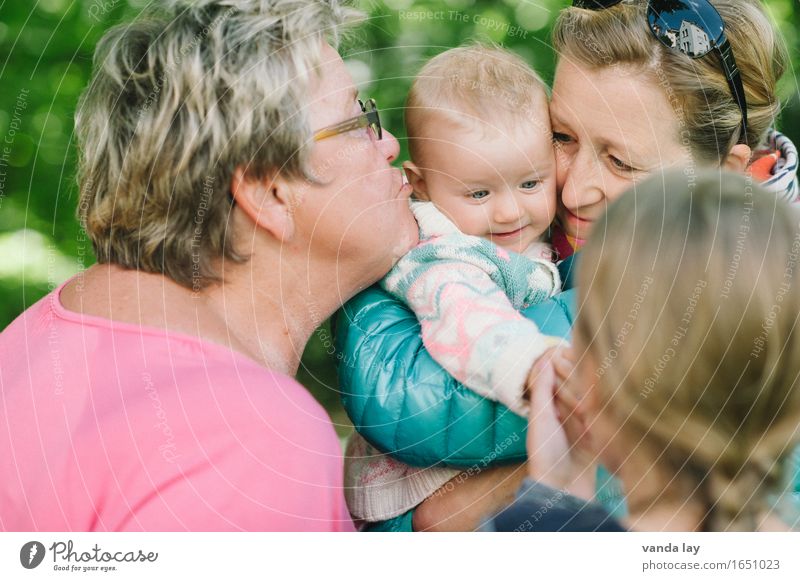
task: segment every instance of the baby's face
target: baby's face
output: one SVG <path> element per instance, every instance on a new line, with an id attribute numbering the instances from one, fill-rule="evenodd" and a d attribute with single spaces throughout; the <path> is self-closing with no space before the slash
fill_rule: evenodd
<path id="1" fill-rule="evenodd" d="M 421 143 L 422 157 L 419 170 L 424 180 L 427 194 L 420 197 L 429 199 L 465 233 L 485 238 L 505 249 L 520 253 L 545 233 L 554 218 L 556 206 L 556 168 L 547 108 L 543 105 L 543 124 L 522 118 L 512 131 L 504 128 L 508 124 L 493 126 L 486 124 L 470 129 L 457 126 L 445 119 L 432 119 L 426 124 L 425 141 Z"/>

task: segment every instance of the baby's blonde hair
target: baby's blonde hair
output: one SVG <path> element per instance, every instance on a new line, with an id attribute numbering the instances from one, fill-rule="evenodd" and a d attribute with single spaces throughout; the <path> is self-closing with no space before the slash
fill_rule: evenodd
<path id="1" fill-rule="evenodd" d="M 550 124 L 546 108 L 548 88 L 536 72 L 518 55 L 498 45 L 474 42 L 441 53 L 426 63 L 413 82 L 406 102 L 405 119 L 411 159 L 418 162 L 426 122 L 434 116 L 443 116 L 457 125 L 489 124 L 511 129 L 519 125 L 521 119 L 529 119 L 549 134 Z"/>
<path id="2" fill-rule="evenodd" d="M 695 60 L 676 50 L 668 49 L 655 39 L 648 26 L 646 2 L 624 2 L 607 9 L 591 10 L 572 7 L 561 11 L 553 29 L 553 44 L 560 57 L 589 68 L 602 68 L 619 65 L 630 66 L 650 75 L 652 82 L 663 86 L 685 127 L 693 153 L 698 159 L 720 163 L 725 158 L 739 137 L 742 116 L 730 90 L 718 58 L 710 55 Z M 746 142 L 752 149 L 760 144 L 781 108 L 775 88 L 789 61 L 779 34 L 766 15 L 759 0 L 710 0 L 720 14 L 741 75 L 748 106 L 748 118 Z"/>
<path id="3" fill-rule="evenodd" d="M 575 329 L 576 346 L 595 366 L 600 406 L 614 417 L 634 447 L 651 452 L 657 463 L 680 478 L 664 484 L 665 493 L 698 498 L 708 508 L 705 530 L 756 530 L 761 515 L 770 508 L 766 499 L 784 485 L 783 463 L 800 436 L 800 330 L 797 325 L 800 302 L 800 212 L 741 176 L 716 172 L 700 174 L 695 183 L 679 171 L 655 177 L 622 196 L 596 224 L 582 254 L 579 272 L 581 306 Z"/>

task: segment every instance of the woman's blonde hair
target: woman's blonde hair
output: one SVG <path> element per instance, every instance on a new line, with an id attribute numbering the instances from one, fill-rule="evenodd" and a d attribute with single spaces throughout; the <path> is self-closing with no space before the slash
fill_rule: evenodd
<path id="1" fill-rule="evenodd" d="M 553 31 L 553 43 L 561 58 L 592 68 L 600 68 L 621 65 L 649 74 L 653 82 L 664 87 L 667 97 L 683 125 L 682 129 L 694 155 L 703 162 L 722 162 L 739 138 L 742 116 L 728 85 L 719 59 L 714 54 L 694 60 L 678 51 L 664 47 L 651 33 L 646 16 L 647 2 L 632 3 L 624 2 L 607 9 L 593 10 L 570 7 L 560 13 Z M 765 13 L 759 0 L 710 0 L 721 16 L 742 78 L 748 107 L 748 126 L 746 142 L 753 150 L 761 143 L 780 110 L 780 104 L 776 94 L 776 86 L 786 67 L 788 60 L 786 49 L 779 34 Z"/>
<path id="2" fill-rule="evenodd" d="M 575 344 L 593 365 L 601 408 L 611 414 L 635 448 L 642 447 L 670 472 L 683 477 L 665 485 L 665 493 L 693 495 L 708 506 L 706 530 L 754 530 L 767 506 L 767 497 L 784 485 L 783 462 L 800 436 L 800 348 L 800 212 L 740 175 L 713 172 L 689 178 L 681 171 L 657 176 L 623 195 L 595 225 L 579 264 L 580 309 L 575 328 Z"/>
<path id="3" fill-rule="evenodd" d="M 180 284 L 197 290 L 220 278 L 214 265 L 221 257 L 241 262 L 247 259 L 235 251 L 229 225 L 231 180 L 236 167 L 244 167 L 249 178 L 261 179 L 275 169 L 293 177 L 307 175 L 305 165 L 311 138 L 305 110 L 324 39 L 335 44 L 340 26 L 353 21 L 360 13 L 333 0 L 171 0 L 161 3 L 164 9 L 110 29 L 97 44 L 93 76 L 81 99 L 76 116 L 80 194 L 79 217 L 94 246 L 98 261 L 165 275 Z"/>

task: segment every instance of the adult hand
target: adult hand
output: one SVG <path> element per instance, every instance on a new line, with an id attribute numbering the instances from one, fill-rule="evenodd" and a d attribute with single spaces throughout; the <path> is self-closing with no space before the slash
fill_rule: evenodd
<path id="1" fill-rule="evenodd" d="M 532 369 L 528 379 L 527 391 L 530 402 L 529 422 L 527 440 L 529 476 L 535 480 L 551 482 L 555 484 L 565 478 L 564 474 L 551 473 L 553 469 L 563 464 L 562 459 L 568 452 L 569 444 L 555 408 L 554 395 L 558 385 L 554 362 L 560 348 L 552 348 L 545 352 L 536 362 Z"/>
<path id="2" fill-rule="evenodd" d="M 587 424 L 587 420 L 596 405 L 594 383 L 587 381 L 585 377 L 578 377 L 575 351 L 571 348 L 566 348 L 558 351 L 553 358 L 553 364 L 556 376 L 555 400 L 556 412 L 568 436 L 569 441 L 586 450 L 593 449 Z"/>
<path id="3" fill-rule="evenodd" d="M 425 500 L 415 510 L 413 516 L 413 530 L 445 532 L 476 530 L 484 519 L 509 505 L 514 499 L 515 493 L 523 481 L 526 471 L 524 464 L 515 464 L 490 468 L 474 473 L 462 472 Z"/>
<path id="4" fill-rule="evenodd" d="M 588 432 L 585 413 L 588 391 L 577 385 L 572 385 L 578 380 L 574 367 L 574 356 L 570 348 L 558 348 L 547 352 L 537 363 L 538 369 L 535 385 L 532 390 L 527 443 L 529 474 L 531 478 L 558 488 L 564 488 L 577 495 L 589 498 L 594 494 L 594 455 L 591 451 L 591 437 Z"/>

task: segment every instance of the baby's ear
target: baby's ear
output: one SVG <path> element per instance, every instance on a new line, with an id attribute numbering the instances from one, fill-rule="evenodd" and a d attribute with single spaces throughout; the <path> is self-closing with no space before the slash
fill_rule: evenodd
<path id="1" fill-rule="evenodd" d="M 429 198 L 426 184 L 421 171 L 412 161 L 407 161 L 402 164 L 407 179 L 413 188 L 415 198 L 424 201 L 429 201 Z"/>

